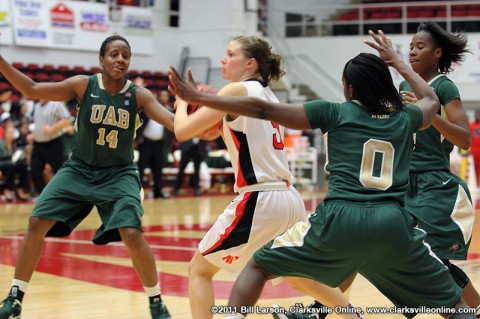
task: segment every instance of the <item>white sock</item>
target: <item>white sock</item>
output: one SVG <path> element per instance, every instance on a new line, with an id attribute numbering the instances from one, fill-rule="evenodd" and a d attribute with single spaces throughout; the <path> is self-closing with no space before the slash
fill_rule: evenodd
<path id="1" fill-rule="evenodd" d="M 224 315 L 223 319 L 243 319 L 246 317 L 241 314 L 228 314 Z"/>
<path id="2" fill-rule="evenodd" d="M 144 287 L 144 289 L 146 293 L 149 297 L 153 297 L 161 294 L 160 285 L 158 281 L 157 284 L 155 286 L 151 287 Z"/>
<path id="3" fill-rule="evenodd" d="M 12 286 L 17 286 L 24 294 L 26 291 L 28 286 L 28 282 L 22 281 L 23 280 L 13 279 L 12 282 Z"/>

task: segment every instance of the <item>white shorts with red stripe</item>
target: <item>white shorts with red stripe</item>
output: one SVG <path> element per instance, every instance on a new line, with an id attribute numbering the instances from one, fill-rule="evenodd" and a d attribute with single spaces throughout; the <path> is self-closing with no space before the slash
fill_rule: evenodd
<path id="1" fill-rule="evenodd" d="M 292 186 L 287 186 L 279 190 L 250 191 L 241 193 L 228 205 L 198 245 L 199 250 L 206 259 L 215 266 L 230 272 L 239 273 L 257 250 L 278 235 L 286 231 L 297 222 L 306 219 L 305 205 L 302 198 L 298 191 Z"/>

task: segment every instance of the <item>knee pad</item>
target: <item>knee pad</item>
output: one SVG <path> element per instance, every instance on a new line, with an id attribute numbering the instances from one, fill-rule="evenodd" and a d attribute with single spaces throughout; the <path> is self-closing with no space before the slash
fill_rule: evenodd
<path id="1" fill-rule="evenodd" d="M 442 261 L 446 267 L 447 266 L 450 273 L 453 278 L 459 287 L 463 289 L 469 282 L 469 278 L 468 277 L 463 270 L 462 270 L 457 266 L 453 264 L 448 260 L 442 260 Z"/>

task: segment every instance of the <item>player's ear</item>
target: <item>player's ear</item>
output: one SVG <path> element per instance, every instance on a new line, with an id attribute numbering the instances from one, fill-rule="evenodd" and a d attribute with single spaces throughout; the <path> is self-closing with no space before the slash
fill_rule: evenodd
<path id="1" fill-rule="evenodd" d="M 248 62 L 247 63 L 247 67 L 251 68 L 255 68 L 257 66 L 257 62 L 255 58 L 250 58 Z"/>

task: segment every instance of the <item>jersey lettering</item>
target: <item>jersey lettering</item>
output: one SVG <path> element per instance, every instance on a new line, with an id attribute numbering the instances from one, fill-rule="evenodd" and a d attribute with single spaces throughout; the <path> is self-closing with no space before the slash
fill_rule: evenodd
<path id="1" fill-rule="evenodd" d="M 92 111 L 90 119 L 91 123 L 97 124 L 101 123 L 105 125 L 109 125 L 124 129 L 128 129 L 129 125 L 129 119 L 130 115 L 128 111 L 123 109 L 117 109 L 118 116 L 116 115 L 114 106 L 110 106 L 105 115 L 106 105 L 92 105 Z"/>
<path id="2" fill-rule="evenodd" d="M 279 124 L 275 123 L 276 122 L 271 122 L 272 126 L 276 129 L 277 132 L 273 134 L 273 145 L 274 149 L 283 150 L 284 148 L 284 144 L 281 137 L 280 127 Z"/>
<path id="3" fill-rule="evenodd" d="M 96 143 L 98 145 L 104 146 L 105 145 L 105 141 L 109 143 L 108 144 L 109 148 L 117 148 L 118 142 L 118 130 L 111 130 L 106 136 L 106 132 L 105 128 L 99 128 L 98 131 L 98 137 Z"/>
<path id="4" fill-rule="evenodd" d="M 370 139 L 364 143 L 363 149 L 362 160 L 359 179 L 362 185 L 364 186 L 382 190 L 386 190 L 392 185 L 393 181 L 394 150 L 393 145 L 389 142 L 374 139 Z M 378 176 L 375 176 L 374 171 L 376 164 L 380 169 Z M 376 155 L 380 155 L 382 159 L 378 159 Z M 380 160 L 380 163 L 376 163 L 376 160 Z"/>
<path id="5" fill-rule="evenodd" d="M 117 125 L 117 123 L 115 115 L 115 110 L 114 106 L 110 106 L 108 109 L 107 113 L 102 123 L 106 125 L 110 125 L 115 126 Z"/>
<path id="6" fill-rule="evenodd" d="M 105 115 L 106 105 L 93 105 L 90 120 L 92 123 L 97 124 L 101 123 L 107 125 L 114 126 L 123 129 L 128 129 L 129 125 L 129 119 L 130 115 L 128 111 L 123 109 L 118 109 L 118 119 L 115 110 L 115 106 L 109 106 Z M 118 144 L 118 130 L 114 129 L 107 132 L 106 128 L 98 128 L 98 137 L 95 144 L 103 146 L 107 143 L 109 148 L 117 148 Z"/>
<path id="7" fill-rule="evenodd" d="M 104 105 L 92 105 L 92 110 L 91 117 L 90 119 L 91 123 L 97 124 L 100 123 L 103 117 L 104 112 L 106 108 L 106 106 Z"/>

